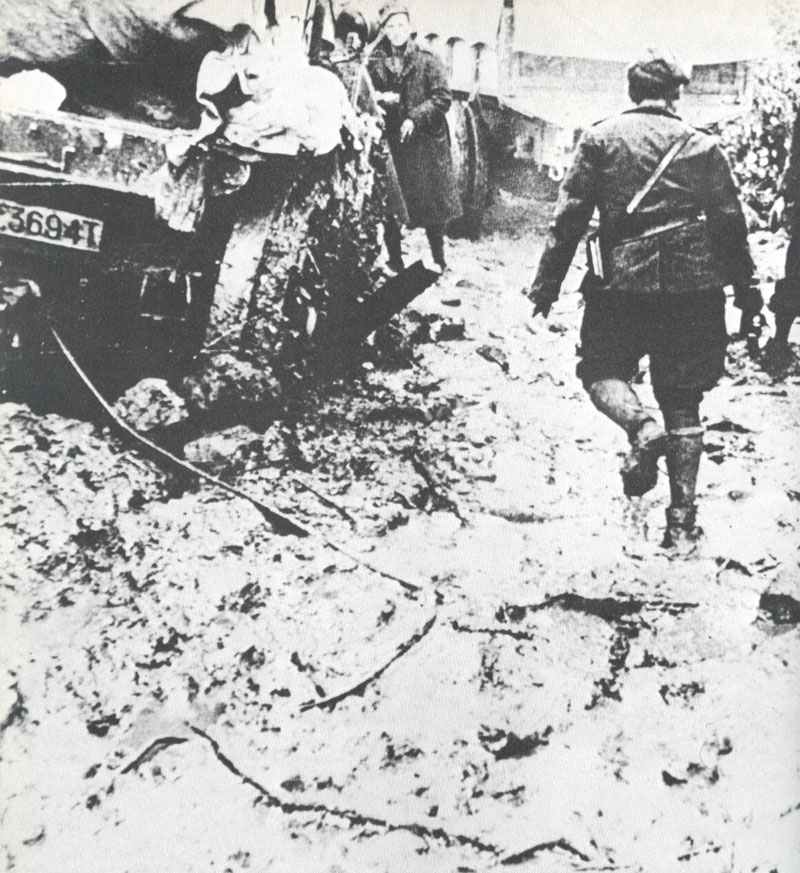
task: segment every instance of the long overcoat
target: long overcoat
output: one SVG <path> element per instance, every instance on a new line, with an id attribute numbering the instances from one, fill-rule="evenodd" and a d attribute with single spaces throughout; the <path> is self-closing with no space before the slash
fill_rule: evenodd
<path id="1" fill-rule="evenodd" d="M 462 209 L 454 175 L 446 113 L 452 100 L 444 67 L 438 57 L 410 40 L 402 57 L 395 62 L 390 44 L 385 40 L 374 50 L 369 63 L 369 71 L 376 90 L 399 93 L 399 104 L 387 108 L 386 131 L 408 211 L 411 227 L 442 225 L 461 214 Z M 400 128 L 405 118 L 414 121 L 414 132 L 406 142 L 400 142 Z"/>
<path id="2" fill-rule="evenodd" d="M 790 244 L 787 251 L 785 275 L 794 280 L 795 284 L 800 283 L 800 110 L 795 117 L 790 151 L 786 167 L 779 186 L 780 192 L 785 198 L 789 212 L 789 222 Z"/>

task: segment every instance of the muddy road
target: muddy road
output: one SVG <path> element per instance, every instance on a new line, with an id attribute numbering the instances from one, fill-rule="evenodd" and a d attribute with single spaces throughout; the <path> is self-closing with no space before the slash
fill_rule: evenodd
<path id="1" fill-rule="evenodd" d="M 707 533 L 702 552 L 688 561 L 670 560 L 660 547 L 667 477 L 644 499 L 624 500 L 617 471 L 623 440 L 592 408 L 573 373 L 580 298 L 565 293 L 548 321 L 532 323 L 519 289 L 528 282 L 539 252 L 544 212 L 508 204 L 494 231 L 477 243 L 452 242 L 450 271 L 400 320 L 406 341 L 391 357 L 370 351 L 354 374 L 311 395 L 263 430 L 238 424 L 192 438 L 185 456 L 294 517 L 319 537 L 277 537 L 249 503 L 178 476 L 139 456 L 100 425 L 2 404 L 0 748 L 0 866 L 22 873 L 267 873 L 452 873 L 502 868 L 548 873 L 609 870 L 648 873 L 794 873 L 800 869 L 800 482 L 797 463 L 800 381 L 797 368 L 770 375 L 733 343 L 726 379 L 704 404 L 707 447 L 700 478 L 700 520 Z M 779 268 L 782 240 L 753 239 L 766 278 Z M 324 545 L 334 539 L 351 557 Z"/>

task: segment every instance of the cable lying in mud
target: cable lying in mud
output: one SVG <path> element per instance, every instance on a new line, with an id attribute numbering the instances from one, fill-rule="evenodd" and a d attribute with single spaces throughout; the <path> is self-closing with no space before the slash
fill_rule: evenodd
<path id="1" fill-rule="evenodd" d="M 143 764 L 151 760 L 163 750 L 177 744 L 182 744 L 188 741 L 185 737 L 181 737 L 168 736 L 156 739 L 142 752 L 133 760 L 120 771 L 122 775 L 138 770 Z"/>
<path id="2" fill-rule="evenodd" d="M 423 839 L 441 843 L 448 847 L 457 846 L 467 846 L 479 852 L 499 857 L 504 854 L 497 846 L 466 835 L 452 834 L 441 828 L 432 828 L 418 823 L 394 824 L 382 818 L 312 802 L 302 803 L 284 801 L 253 778 L 245 774 L 224 753 L 216 740 L 199 728 L 191 725 L 191 731 L 209 743 L 217 759 L 246 785 L 258 792 L 263 803 L 270 808 L 276 808 L 287 814 L 309 813 L 342 819 L 352 826 L 370 826 L 383 829 L 388 833 L 401 831 L 408 832 Z"/>
<path id="3" fill-rule="evenodd" d="M 558 849 L 563 851 L 585 862 L 589 862 L 591 858 L 575 848 L 566 840 L 566 839 L 563 838 L 539 844 L 516 854 L 504 858 L 500 863 L 504 866 L 514 866 L 535 859 L 537 855 L 545 851 L 549 852 Z"/>
<path id="4" fill-rule="evenodd" d="M 315 533 L 252 495 L 200 469 L 170 452 L 139 433 L 119 417 L 82 368 L 54 327 L 50 326 L 50 332 L 67 361 L 104 411 L 119 428 L 133 440 L 173 466 L 195 477 L 248 502 L 256 508 L 272 526 L 276 533 L 304 538 L 315 538 L 325 546 L 349 559 L 370 572 L 397 583 L 410 593 L 420 592 L 423 587 L 384 570 L 365 560 L 331 539 Z"/>
<path id="5" fill-rule="evenodd" d="M 519 642 L 536 642 L 541 638 L 527 631 L 498 627 L 474 627 L 462 624 L 457 620 L 452 620 L 450 625 L 453 630 L 459 633 L 480 635 L 483 634 L 493 637 L 507 637 Z M 532 649 L 537 652 L 537 647 L 533 644 Z"/>
<path id="6" fill-rule="evenodd" d="M 382 666 L 356 685 L 340 693 L 319 701 L 313 700 L 303 703 L 300 708 L 302 712 L 315 708 L 333 710 L 338 703 L 351 696 L 362 697 L 368 687 L 377 681 L 391 665 L 402 657 L 418 644 L 431 630 L 438 616 L 434 614 L 423 626 L 422 628 L 398 646 L 394 655 Z"/>
<path id="7" fill-rule="evenodd" d="M 118 427 L 139 444 L 144 446 L 161 458 L 188 473 L 249 502 L 260 511 L 278 533 L 305 537 L 312 536 L 311 532 L 288 517 L 254 497 L 183 460 L 142 435 L 120 418 L 92 382 L 65 344 L 56 330 L 51 325 L 50 332 L 69 363 L 102 408 Z"/>
<path id="8" fill-rule="evenodd" d="M 299 487 L 315 496 L 323 505 L 336 511 L 338 515 L 346 521 L 352 528 L 356 528 L 356 522 L 352 515 L 343 507 L 328 495 L 311 485 L 295 473 L 291 475 L 291 481 Z"/>

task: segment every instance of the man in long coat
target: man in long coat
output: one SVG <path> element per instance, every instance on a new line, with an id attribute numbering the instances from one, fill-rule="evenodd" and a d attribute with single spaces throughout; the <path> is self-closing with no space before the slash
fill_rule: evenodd
<path id="1" fill-rule="evenodd" d="M 462 212 L 453 170 L 448 127 L 445 115 L 452 101 L 444 66 L 436 55 L 418 45 L 413 38 L 408 8 L 403 4 L 393 3 L 380 9 L 380 17 L 384 38 L 372 53 L 369 63 L 369 71 L 378 94 L 378 100 L 385 112 L 386 130 L 407 208 L 410 227 L 425 227 L 434 260 L 441 269 L 445 269 L 444 232 L 446 224 Z M 390 216 L 386 228 L 386 241 L 391 269 L 402 269 L 401 232 L 397 220 Z"/>
<path id="2" fill-rule="evenodd" d="M 786 257 L 784 278 L 776 284 L 776 288 L 769 305 L 775 316 L 775 334 L 772 344 L 775 351 L 784 354 L 788 352 L 788 337 L 791 326 L 796 317 L 800 317 L 800 110 L 795 118 L 789 156 L 779 187 L 779 197 L 773 209 L 774 220 L 781 221 L 784 211 L 788 211 L 788 226 L 790 239 Z"/>
<path id="3" fill-rule="evenodd" d="M 698 408 L 704 391 L 712 388 L 723 374 L 727 339 L 724 315 L 724 285 L 733 284 L 740 306 L 751 306 L 753 265 L 748 248 L 746 224 L 728 164 L 715 139 L 684 124 L 673 108 L 688 78 L 672 57 L 651 53 L 628 69 L 629 94 L 635 107 L 586 129 L 579 142 L 574 162 L 563 181 L 545 249 L 530 294 L 536 313 L 548 314 L 595 208 L 599 210 L 600 249 L 605 263 L 604 277 L 589 272 L 582 287 L 585 303 L 578 374 L 596 407 L 627 432 L 632 447 L 622 471 L 625 494 L 638 497 L 656 485 L 658 456 L 665 451 L 671 492 L 664 545 L 691 550 L 701 531 L 696 525 L 695 486 L 704 441 Z M 642 405 L 630 384 L 644 355 L 650 355 L 651 382 L 664 419 L 667 434 Z M 672 146 L 682 146 L 662 176 L 634 209 L 635 200 Z"/>

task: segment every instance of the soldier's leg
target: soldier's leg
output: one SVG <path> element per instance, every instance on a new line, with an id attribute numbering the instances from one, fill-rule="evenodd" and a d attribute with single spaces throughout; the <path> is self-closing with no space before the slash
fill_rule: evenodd
<path id="1" fill-rule="evenodd" d="M 589 396 L 596 408 L 626 431 L 631 448 L 620 470 L 625 495 L 629 497 L 641 496 L 656 486 L 658 474 L 657 461 L 665 449 L 665 434 L 661 427 L 644 407 L 629 383 L 620 379 L 601 379 L 587 385 Z"/>
<path id="2" fill-rule="evenodd" d="M 446 263 L 444 251 L 444 225 L 432 225 L 425 228 L 432 256 L 434 261 L 442 270 L 446 269 Z"/>
<path id="3" fill-rule="evenodd" d="M 638 396 L 628 381 L 618 377 L 593 380 L 586 385 L 587 392 L 594 406 L 612 421 L 624 430 L 629 437 L 634 436 L 646 422 L 654 420 L 643 406 Z"/>
<path id="4" fill-rule="evenodd" d="M 398 272 L 404 269 L 404 264 L 402 254 L 402 231 L 399 223 L 393 215 L 388 215 L 384 222 L 384 239 L 388 255 L 388 265 L 391 270 Z"/>
<path id="5" fill-rule="evenodd" d="M 667 524 L 662 545 L 669 547 L 694 542 L 703 534 L 696 522 L 696 487 L 700 463 L 703 451 L 703 430 L 700 420 L 699 406 L 702 394 L 699 390 L 691 389 L 660 390 L 657 398 L 662 411 L 667 432 L 666 460 L 670 486 L 670 504 L 666 511 Z"/>
<path id="6" fill-rule="evenodd" d="M 689 292 L 669 302 L 658 337 L 658 341 L 651 352 L 651 374 L 655 396 L 663 415 L 667 435 L 666 458 L 670 484 L 670 505 L 666 511 L 665 546 L 687 546 L 691 548 L 702 532 L 696 522 L 696 487 L 700 462 L 703 451 L 703 430 L 701 426 L 699 406 L 704 392 L 711 389 L 723 374 L 727 342 L 725 323 L 725 298 L 721 288 L 710 291 Z"/>
<path id="7" fill-rule="evenodd" d="M 791 328 L 796 316 L 790 311 L 782 309 L 775 312 L 775 333 L 773 338 L 773 342 L 776 349 L 784 349 L 788 348 L 788 339 Z"/>
<path id="8" fill-rule="evenodd" d="M 785 275 L 776 285 L 775 291 L 769 305 L 775 316 L 775 333 L 772 344 L 779 350 L 788 348 L 788 335 L 795 318 L 800 317 L 800 216 L 796 216 L 792 230 L 786 258 Z"/>
<path id="9" fill-rule="evenodd" d="M 621 469 L 624 493 L 630 497 L 643 495 L 657 483 L 657 459 L 664 450 L 664 431 L 641 402 L 630 382 L 638 370 L 638 363 L 642 354 L 641 339 L 643 334 L 641 320 L 648 315 L 629 301 L 587 294 L 581 337 L 581 360 L 578 367 L 578 373 L 595 407 L 626 432 L 632 448 Z"/>

